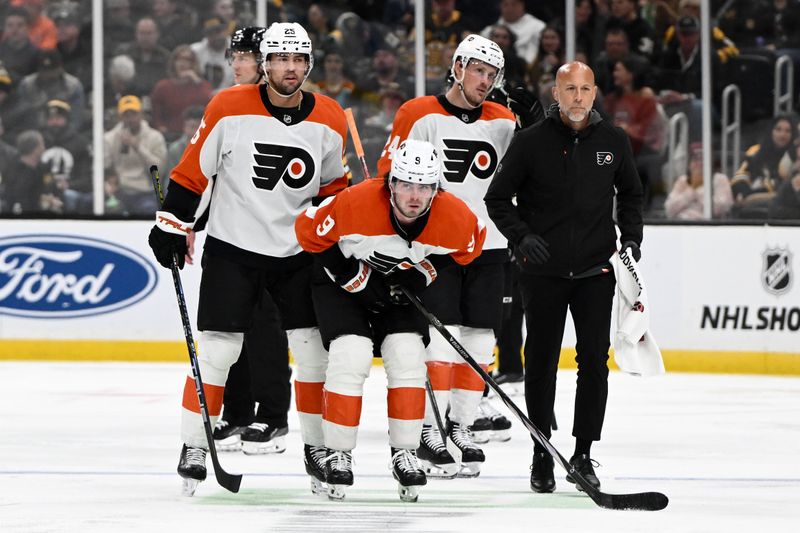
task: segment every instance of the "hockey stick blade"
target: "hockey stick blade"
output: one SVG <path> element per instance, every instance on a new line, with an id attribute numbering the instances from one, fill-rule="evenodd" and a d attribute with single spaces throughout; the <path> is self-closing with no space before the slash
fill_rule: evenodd
<path id="1" fill-rule="evenodd" d="M 219 462 L 214 441 L 203 384 L 193 338 L 192 330 L 176 257 L 173 253 L 170 271 L 171 270 L 175 292 L 180 314 L 197 396 L 203 422 L 204 430 L 209 448 L 216 479 L 219 485 L 234 493 L 238 492 L 242 479 L 242 475 L 228 473 L 222 467 Z M 163 193 L 161 187 L 157 165 L 152 165 L 149 170 L 159 205 L 163 204 Z"/>
<path id="2" fill-rule="evenodd" d="M 557 463 L 561 465 L 575 481 L 576 485 L 582 490 L 600 507 L 616 510 L 632 510 L 657 511 L 665 508 L 668 504 L 668 499 L 666 495 L 656 492 L 652 492 L 628 494 L 611 494 L 603 493 L 588 482 L 558 451 L 547 438 L 519 408 L 491 377 L 441 323 L 437 317 L 427 310 L 420 298 L 401 285 L 402 291 L 406 296 L 435 329 L 442 335 L 461 357 L 497 394 L 509 409 L 526 428 L 537 443 L 544 447 Z"/>

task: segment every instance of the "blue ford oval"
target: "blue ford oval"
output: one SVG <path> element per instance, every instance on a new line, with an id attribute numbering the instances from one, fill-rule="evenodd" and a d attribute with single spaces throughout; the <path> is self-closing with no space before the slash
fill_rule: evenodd
<path id="1" fill-rule="evenodd" d="M 61 318 L 80 317 L 113 312 L 137 303 L 153 291 L 158 280 L 154 266 L 137 252 L 111 242 L 85 237 L 54 235 L 22 235 L 0 239 L 0 313 L 29 318 Z"/>

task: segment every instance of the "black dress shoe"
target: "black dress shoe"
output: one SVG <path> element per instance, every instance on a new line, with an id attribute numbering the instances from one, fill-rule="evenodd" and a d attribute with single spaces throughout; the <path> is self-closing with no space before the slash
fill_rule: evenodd
<path id="1" fill-rule="evenodd" d="M 534 453 L 531 466 L 530 485 L 533 491 L 539 493 L 549 493 L 553 492 L 555 488 L 554 469 L 554 462 L 552 457 L 545 451 L 540 453 Z"/>
<path id="2" fill-rule="evenodd" d="M 599 490 L 601 485 L 599 480 L 595 474 L 593 466 L 600 466 L 597 462 L 591 459 L 588 454 L 581 454 L 571 457 L 570 463 L 575 469 L 590 485 Z M 575 483 L 575 479 L 569 474 L 567 474 L 566 479 L 568 482 Z M 580 486 L 577 486 L 578 490 L 582 490 Z"/>

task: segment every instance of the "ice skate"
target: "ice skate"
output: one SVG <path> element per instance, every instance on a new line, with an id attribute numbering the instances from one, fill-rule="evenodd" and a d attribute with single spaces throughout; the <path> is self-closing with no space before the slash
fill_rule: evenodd
<path id="1" fill-rule="evenodd" d="M 491 437 L 492 429 L 492 424 L 491 420 L 479 411 L 478 415 L 473 423 L 469 428 L 474 442 L 480 444 L 488 443 Z"/>
<path id="2" fill-rule="evenodd" d="M 492 376 L 496 384 L 500 386 L 507 395 L 511 397 L 524 395 L 524 373 L 504 373 L 494 372 Z M 489 393 L 489 397 L 493 397 L 497 396 L 493 389 L 490 388 Z"/>
<path id="3" fill-rule="evenodd" d="M 227 420 L 221 418 L 217 420 L 214 430 L 213 435 L 216 450 L 219 452 L 238 451 L 242 449 L 241 435 L 247 426 L 238 426 L 230 424 Z"/>
<path id="4" fill-rule="evenodd" d="M 417 456 L 421 462 L 425 473 L 432 478 L 451 479 L 455 477 L 459 470 L 459 466 L 447 450 L 443 442 L 443 437 L 437 427 L 424 424 L 419 447 L 417 451 Z"/>
<path id="5" fill-rule="evenodd" d="M 288 433 L 288 427 L 274 427 L 265 423 L 255 422 L 247 427 L 241 434 L 242 452 L 248 455 L 253 455 L 275 453 L 282 453 L 286 450 L 285 437 Z"/>
<path id="6" fill-rule="evenodd" d="M 335 451 L 331 450 L 329 456 L 325 459 L 326 465 L 326 473 L 327 493 L 330 500 L 343 500 L 345 496 L 345 488 L 353 485 L 352 458 L 352 453 L 348 451 Z"/>
<path id="7" fill-rule="evenodd" d="M 398 481 L 398 491 L 400 498 L 403 502 L 408 502 L 412 503 L 418 500 L 420 487 L 426 485 L 427 481 L 422 465 L 413 450 L 391 448 L 392 453 L 392 457 L 390 465 L 393 473 L 393 477 Z"/>
<path id="8" fill-rule="evenodd" d="M 202 448 L 194 447 L 184 444 L 180 455 L 179 464 L 176 470 L 183 480 L 182 491 L 183 495 L 189 497 L 193 496 L 198 484 L 206 479 L 207 473 L 205 462 L 207 451 Z"/>
<path id="9" fill-rule="evenodd" d="M 480 473 L 481 464 L 485 461 L 485 456 L 482 450 L 476 445 L 472 439 L 472 435 L 467 426 L 452 421 L 448 421 L 448 435 L 462 452 L 462 464 L 456 477 L 468 478 L 477 477 Z"/>
<path id="10" fill-rule="evenodd" d="M 309 474 L 311 482 L 311 490 L 314 495 L 326 495 L 329 491 L 326 483 L 325 462 L 329 453 L 328 449 L 323 446 L 313 446 L 306 444 L 304 447 L 304 460 L 306 472 Z"/>
<path id="11" fill-rule="evenodd" d="M 490 424 L 490 431 L 488 435 L 489 439 L 494 441 L 505 442 L 511 439 L 510 430 L 512 425 L 511 421 L 494 408 L 490 401 L 484 397 L 479 405 L 479 414 L 480 418 L 488 420 Z M 481 441 L 476 438 L 473 440 L 477 443 L 487 442 Z"/>

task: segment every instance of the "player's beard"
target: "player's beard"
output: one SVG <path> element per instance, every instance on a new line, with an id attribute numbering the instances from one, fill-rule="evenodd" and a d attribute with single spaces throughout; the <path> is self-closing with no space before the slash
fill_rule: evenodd
<path id="1" fill-rule="evenodd" d="M 298 76 L 297 80 L 293 81 L 274 80 L 271 75 L 268 80 L 271 87 L 282 96 L 288 96 L 292 95 L 298 91 L 304 80 L 302 76 Z"/>

